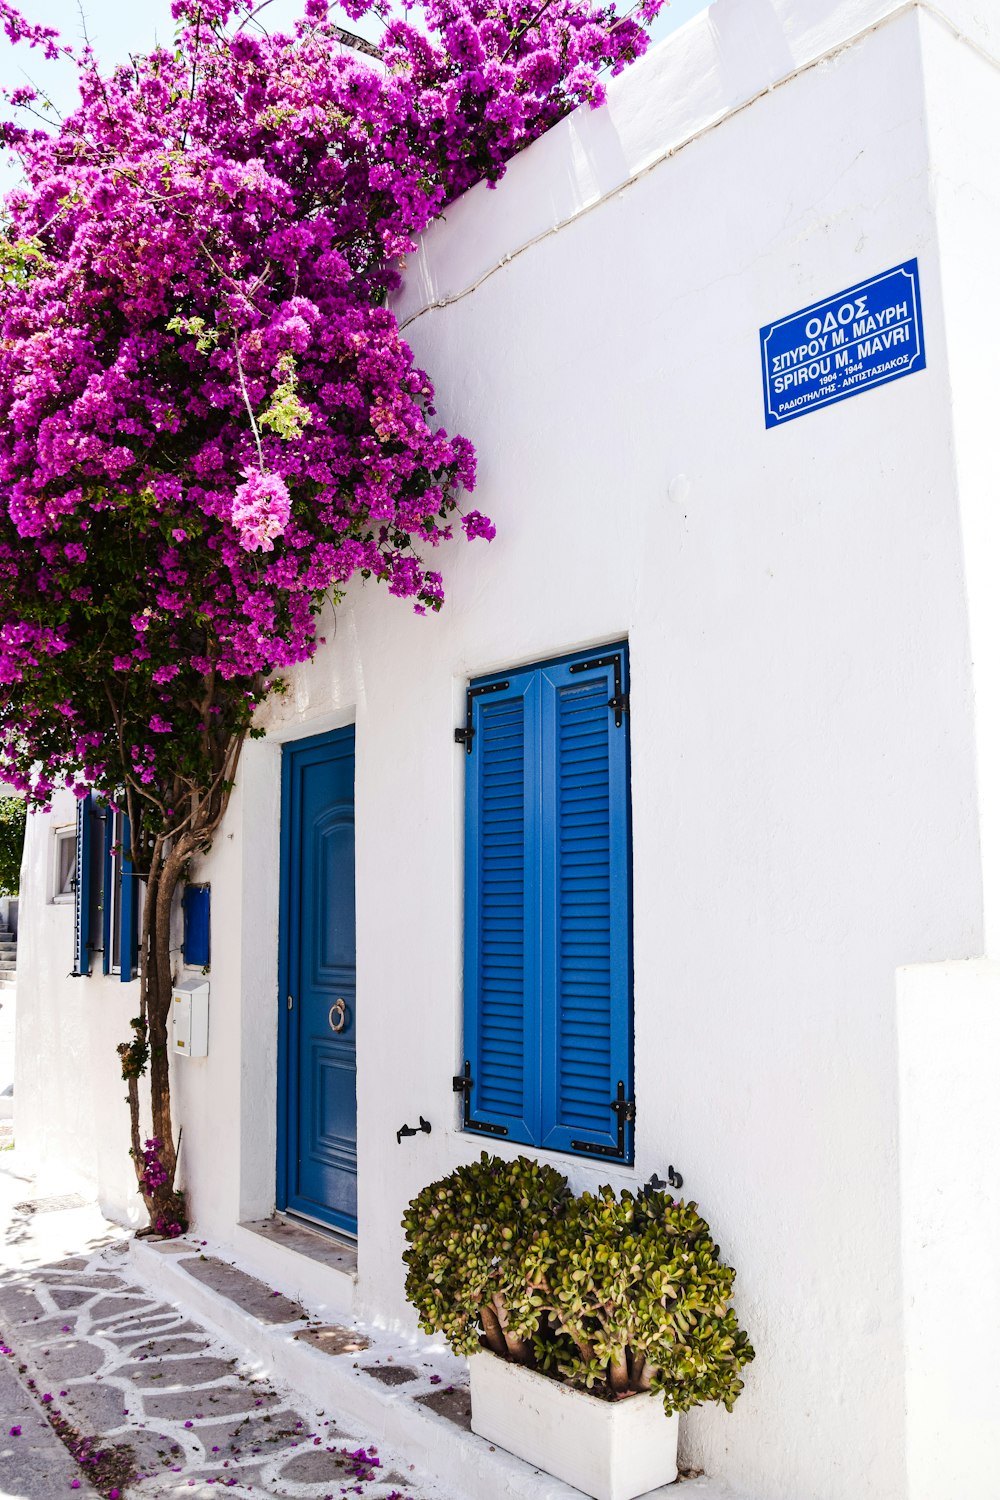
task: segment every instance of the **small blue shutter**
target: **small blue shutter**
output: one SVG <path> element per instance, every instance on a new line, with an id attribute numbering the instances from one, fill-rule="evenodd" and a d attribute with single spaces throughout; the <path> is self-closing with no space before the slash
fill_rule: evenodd
<path id="1" fill-rule="evenodd" d="M 210 964 L 210 887 L 206 885 L 188 885 L 185 889 L 183 899 L 183 959 L 186 966 L 205 969 Z"/>
<path id="2" fill-rule="evenodd" d="M 75 948 L 73 973 L 78 976 L 87 976 L 90 972 L 91 916 L 90 883 L 92 825 L 92 793 L 77 802 L 76 843 L 76 871 L 74 885 L 74 932 Z"/>
<path id="3" fill-rule="evenodd" d="M 126 814 L 122 820 L 122 846 L 120 862 L 121 876 L 120 899 L 120 920 L 121 924 L 120 943 L 120 980 L 127 983 L 138 976 L 138 942 L 137 921 L 139 880 L 134 876 L 130 854 L 131 840 L 129 819 Z"/>
<path id="4" fill-rule="evenodd" d="M 537 1142 L 540 1128 L 539 1005 L 539 688 L 536 672 L 525 672 L 471 688 L 473 745 L 467 758 L 465 976 L 465 1054 L 472 1079 L 466 1127 L 502 1134 L 521 1142 Z"/>
<path id="5" fill-rule="evenodd" d="M 632 1095 L 630 855 L 628 749 L 628 713 L 617 715 L 608 703 L 628 688 L 626 647 L 622 646 L 541 669 L 544 784 L 542 950 L 542 1055 L 543 1146 L 631 1160 L 631 1105 Z M 616 1102 L 625 1102 L 621 1134 Z"/>

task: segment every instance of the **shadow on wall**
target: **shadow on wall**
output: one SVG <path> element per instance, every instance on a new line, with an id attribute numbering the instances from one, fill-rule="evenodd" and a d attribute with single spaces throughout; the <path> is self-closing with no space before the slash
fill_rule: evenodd
<path id="1" fill-rule="evenodd" d="M 781 0 L 714 0 L 710 5 L 678 8 L 677 20 L 683 23 L 696 20 L 699 12 L 705 10 L 707 23 L 691 33 L 690 82 L 692 89 L 699 89 L 707 76 L 714 79 L 717 93 L 712 108 L 720 114 L 741 105 L 768 83 L 789 75 L 797 65 L 779 14 Z M 568 122 L 573 135 L 574 168 L 567 198 L 567 182 L 550 177 L 549 210 L 553 224 L 573 214 L 590 202 L 609 193 L 630 177 L 634 167 L 625 154 L 611 112 L 582 110 Z M 653 27 L 654 42 L 670 38 L 659 37 Z M 581 161 L 586 161 L 587 172 L 579 171 Z M 831 7 L 842 0 L 830 0 Z"/>
<path id="2" fill-rule="evenodd" d="M 720 104 L 724 107 L 735 107 L 757 92 L 765 82 L 782 78 L 794 70 L 795 60 L 778 13 L 779 0 L 714 0 L 708 10 L 708 24 L 715 54 L 713 61 L 720 87 Z"/>

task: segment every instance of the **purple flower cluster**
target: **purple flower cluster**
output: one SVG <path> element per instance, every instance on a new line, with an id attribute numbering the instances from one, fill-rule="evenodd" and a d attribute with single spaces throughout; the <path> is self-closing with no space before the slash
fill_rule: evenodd
<path id="1" fill-rule="evenodd" d="M 162 1160 L 161 1154 L 163 1143 L 161 1139 L 154 1137 L 146 1140 L 141 1156 L 141 1167 L 137 1177 L 140 1190 L 146 1198 L 156 1201 L 158 1194 L 162 1201 L 164 1188 L 168 1195 L 167 1211 L 153 1212 L 152 1225 L 156 1232 L 170 1238 L 178 1237 L 185 1232 L 186 1226 L 178 1216 L 178 1196 L 172 1193 L 172 1179 Z"/>
<path id="2" fill-rule="evenodd" d="M 273 551 L 274 540 L 284 532 L 291 514 L 291 502 L 286 483 L 277 475 L 268 475 L 254 469 L 245 470 L 245 482 L 237 488 L 233 504 L 232 521 L 239 534 L 240 545 L 247 550 Z"/>
<path id="3" fill-rule="evenodd" d="M 154 1137 L 146 1140 L 142 1155 L 142 1171 L 139 1181 L 140 1188 L 143 1193 L 153 1196 L 157 1190 L 169 1181 L 169 1175 L 159 1158 L 162 1147 L 162 1141 Z"/>
<path id="4" fill-rule="evenodd" d="M 416 365 L 386 300 L 421 232 L 448 202 L 480 179 L 495 184 L 510 159 L 581 101 L 600 102 L 602 71 L 617 72 L 646 48 L 645 28 L 663 0 L 642 0 L 638 20 L 585 0 L 423 0 L 386 24 L 376 59 L 354 46 L 323 0 L 309 0 L 290 36 L 249 27 L 250 0 L 175 0 L 177 49 L 158 49 L 103 77 L 88 46 L 77 52 L 0 0 L 0 22 L 11 39 L 77 62 L 80 106 L 50 131 L 15 119 L 0 124 L 0 146 L 19 156 L 25 183 L 7 196 L 0 287 L 0 774 L 43 806 L 62 779 L 79 792 L 129 787 L 164 826 L 186 814 L 182 790 L 207 786 L 280 672 L 314 653 L 318 610 L 356 574 L 379 581 L 422 612 L 442 605 L 442 576 L 422 558 L 449 538 L 476 473 L 471 443 L 435 425 L 432 383 Z M 476 510 L 461 519 L 466 538 L 493 538 L 491 521 Z M 367 0 L 344 0 L 348 19 L 367 12 Z M 9 100 L 30 109 L 35 97 L 28 87 Z"/>

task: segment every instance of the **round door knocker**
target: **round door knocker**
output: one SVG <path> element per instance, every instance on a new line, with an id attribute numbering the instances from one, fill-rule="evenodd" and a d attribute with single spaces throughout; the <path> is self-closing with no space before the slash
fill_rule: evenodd
<path id="1" fill-rule="evenodd" d="M 340 1033 L 346 1028 L 348 1021 L 347 1005 L 343 997 L 339 999 L 331 1006 L 328 1019 L 331 1030 L 335 1033 Z"/>

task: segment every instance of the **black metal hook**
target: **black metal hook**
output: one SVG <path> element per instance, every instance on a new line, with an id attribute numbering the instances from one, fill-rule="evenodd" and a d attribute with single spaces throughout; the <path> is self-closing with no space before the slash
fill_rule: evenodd
<path id="1" fill-rule="evenodd" d="M 404 1136 L 409 1137 L 414 1136 L 418 1133 L 430 1134 L 432 1128 L 430 1123 L 421 1115 L 419 1118 L 419 1126 L 414 1128 L 405 1123 L 396 1133 L 397 1143 L 400 1144 Z"/>

